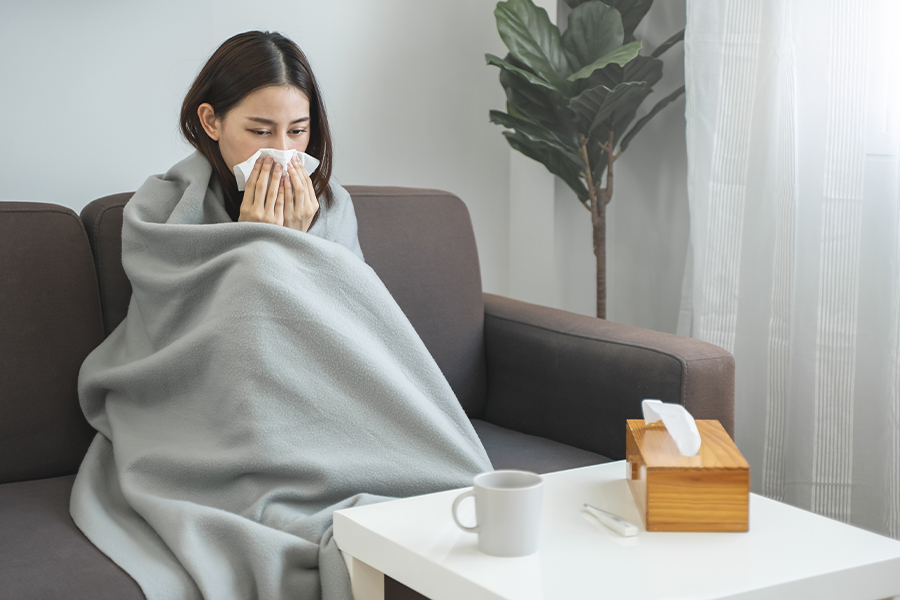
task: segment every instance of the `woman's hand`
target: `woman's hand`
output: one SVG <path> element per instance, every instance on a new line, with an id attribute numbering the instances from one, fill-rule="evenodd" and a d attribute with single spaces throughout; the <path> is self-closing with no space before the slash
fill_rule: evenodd
<path id="1" fill-rule="evenodd" d="M 257 222 L 284 225 L 284 196 L 285 188 L 283 184 L 284 179 L 281 166 L 275 164 L 271 184 L 269 184 L 269 176 L 273 169 L 274 160 L 270 157 L 261 158 L 257 160 L 247 180 L 238 220 L 240 222 Z"/>
<path id="2" fill-rule="evenodd" d="M 307 232 L 319 208 L 319 204 L 312 181 L 306 173 L 299 155 L 294 156 L 288 168 L 289 177 L 284 179 L 284 199 L 283 208 L 284 226 L 303 232 Z"/>

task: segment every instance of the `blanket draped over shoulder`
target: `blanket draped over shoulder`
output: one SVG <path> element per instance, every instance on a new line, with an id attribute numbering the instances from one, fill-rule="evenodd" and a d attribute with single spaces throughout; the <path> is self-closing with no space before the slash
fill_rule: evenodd
<path id="1" fill-rule="evenodd" d="M 467 486 L 473 475 L 492 468 L 483 448 L 439 368 L 377 275 L 362 259 L 350 196 L 333 183 L 334 204 L 324 207 L 309 234 L 270 224 L 231 222 L 224 208 L 221 189 L 208 161 L 196 152 L 162 176 L 150 177 L 125 207 L 121 259 L 134 289 L 126 319 L 83 361 L 78 386 L 82 410 L 98 432 L 77 475 L 69 507 L 76 523 L 89 539 L 136 580 L 149 600 L 351 599 L 348 574 L 331 534 L 332 510 L 364 503 Z"/>

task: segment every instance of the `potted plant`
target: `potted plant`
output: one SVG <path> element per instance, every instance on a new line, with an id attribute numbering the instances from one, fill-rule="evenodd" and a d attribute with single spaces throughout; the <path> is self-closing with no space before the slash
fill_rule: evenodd
<path id="1" fill-rule="evenodd" d="M 593 226 L 593 246 L 597 264 L 597 316 L 605 319 L 605 210 L 613 195 L 613 167 L 634 137 L 655 115 L 685 91 L 683 86 L 662 99 L 641 118 L 634 123 L 639 107 L 662 77 L 663 63 L 658 57 L 684 37 L 684 30 L 675 34 L 648 55 L 639 55 L 642 43 L 634 38 L 634 30 L 652 5 L 652 0 L 565 0 L 571 8 L 565 33 L 551 22 L 545 10 L 534 5 L 532 0 L 499 1 L 494 12 L 499 33 L 509 52 L 504 58 L 486 54 L 486 63 L 500 68 L 499 80 L 507 95 L 507 112 L 490 110 L 490 121 L 508 128 L 503 133 L 512 148 L 545 165 L 549 171 L 563 179 L 590 212 Z"/>

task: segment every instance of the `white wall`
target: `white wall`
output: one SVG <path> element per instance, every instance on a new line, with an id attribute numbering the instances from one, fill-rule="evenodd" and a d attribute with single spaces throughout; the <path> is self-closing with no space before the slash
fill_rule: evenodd
<path id="1" fill-rule="evenodd" d="M 470 209 L 479 247 L 485 290 L 500 293 L 507 291 L 509 149 L 497 126 L 488 123 L 488 109 L 500 107 L 505 100 L 495 68 L 484 65 L 484 52 L 504 53 L 493 17 L 494 2 L 471 0 L 449 2 L 340 0 L 239 2 L 233 1 L 166 0 L 144 3 L 97 0 L 71 2 L 46 0 L 28 3 L 0 2 L 0 140 L 0 174 L 5 182 L 0 199 L 54 202 L 79 210 L 90 200 L 113 193 L 135 190 L 149 175 L 163 172 L 191 151 L 177 133 L 180 102 L 200 67 L 219 44 L 237 32 L 253 29 L 277 30 L 294 39 L 308 56 L 322 88 L 336 143 L 335 175 L 341 183 L 431 187 L 448 190 L 460 196 Z"/>
<path id="2" fill-rule="evenodd" d="M 685 136 L 685 104 L 683 95 L 661 112 L 639 133 L 614 167 L 615 179 L 614 197 L 608 208 L 607 238 L 608 248 L 608 315 L 611 320 L 665 332 L 676 333 L 686 252 L 690 232 L 687 190 L 687 162 Z M 649 52 L 686 25 L 685 0 L 657 0 L 636 31 L 636 36 L 644 42 L 645 51 Z M 645 111 L 684 83 L 684 46 L 680 43 L 663 54 L 664 76 L 645 103 Z"/>
<path id="3" fill-rule="evenodd" d="M 246 3 L 158 0 L 151 3 L 46 0 L 29 3 L 0 3 L 0 174 L 5 182 L 0 199 L 61 203 L 78 211 L 93 198 L 138 188 L 148 175 L 163 172 L 191 151 L 178 134 L 178 111 L 185 92 L 210 53 L 232 34 L 251 29 L 277 30 L 294 39 L 306 53 L 320 81 L 336 141 L 335 175 L 341 183 L 430 187 L 450 190 L 466 201 L 475 227 L 485 290 L 589 314 L 594 314 L 594 270 L 589 215 L 564 184 L 554 179 L 544 167 L 510 150 L 498 126 L 488 123 L 488 110 L 506 106 L 495 68 L 484 65 L 483 53 L 506 54 L 493 18 L 494 0 L 401 0 L 259 1 L 248 12 Z M 616 166 L 617 182 L 608 220 L 608 317 L 613 320 L 674 332 L 687 234 L 683 101 L 677 101 L 645 128 Z M 638 31 L 650 49 L 684 25 L 684 0 L 659 0 Z M 680 45 L 666 54 L 666 75 L 650 102 L 682 84 L 682 51 Z M 555 20 L 556 0 L 539 0 Z"/>

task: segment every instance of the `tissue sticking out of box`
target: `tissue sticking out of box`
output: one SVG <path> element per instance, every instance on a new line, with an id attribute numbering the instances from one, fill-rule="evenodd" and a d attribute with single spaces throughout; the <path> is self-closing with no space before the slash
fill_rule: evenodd
<path id="1" fill-rule="evenodd" d="M 694 456 L 698 453 L 701 443 L 700 435 L 695 422 L 693 418 L 682 405 L 671 403 L 664 403 L 659 400 L 651 399 L 645 399 L 642 403 L 643 416 L 646 424 L 656 422 L 661 420 L 674 441 L 680 453 L 684 456 Z"/>

